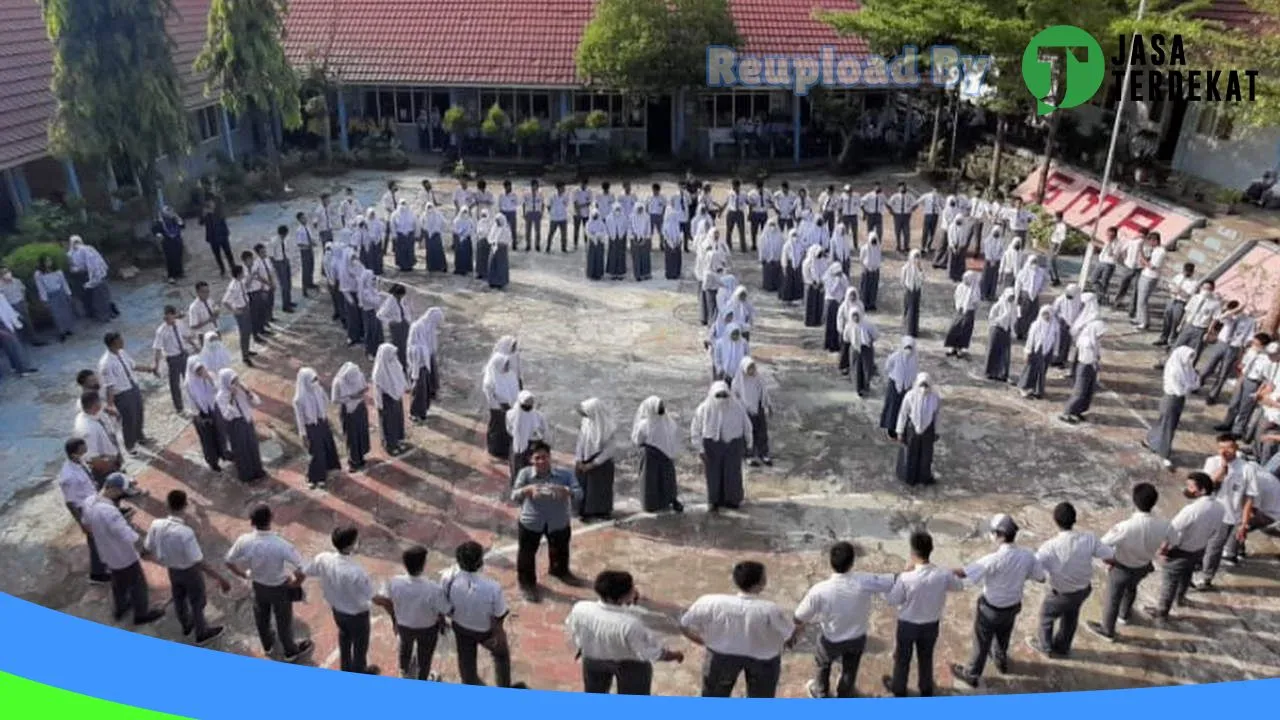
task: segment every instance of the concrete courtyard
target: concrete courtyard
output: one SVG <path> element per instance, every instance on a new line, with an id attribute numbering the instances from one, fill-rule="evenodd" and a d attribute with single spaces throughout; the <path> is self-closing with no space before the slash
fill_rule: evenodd
<path id="1" fill-rule="evenodd" d="M 803 327 L 803 311 L 762 293 L 756 257 L 734 252 L 734 273 L 750 289 L 758 313 L 751 352 L 764 368 L 777 410 L 770 424 L 776 466 L 747 472 L 747 502 L 740 511 L 708 515 L 696 455 L 689 451 L 677 462 L 685 514 L 655 516 L 640 512 L 634 452 L 618 468 L 616 521 L 575 527 L 573 569 L 587 578 L 608 567 L 634 572 L 652 625 L 688 655 L 684 663 L 657 668 L 654 692 L 672 695 L 696 695 L 702 654 L 678 635 L 677 617 L 701 593 L 733 591 L 728 571 L 738 559 L 759 558 L 770 568 L 767 596 L 792 609 L 809 585 L 827 576 L 825 546 L 840 538 L 858 544 L 862 570 L 891 573 L 905 568 L 907 533 L 924 526 L 935 535 L 937 563 L 955 567 L 991 550 L 982 524 L 995 512 L 1010 512 L 1023 528 L 1018 542 L 1031 548 L 1055 534 L 1050 509 L 1064 499 L 1077 505 L 1081 528 L 1100 533 L 1129 514 L 1129 487 L 1145 479 L 1161 489 L 1157 512 L 1168 518 L 1181 507 L 1181 474 L 1168 473 L 1137 443 L 1155 416 L 1160 384 L 1150 335 L 1133 331 L 1122 315 L 1113 315 L 1104 348 L 1101 388 L 1087 424 L 1067 427 L 1056 420 L 1070 389 L 1054 378 L 1045 400 L 1031 401 L 982 377 L 987 304 L 981 308 L 971 360 L 946 359 L 941 344 L 951 317 L 952 287 L 942 271 L 930 271 L 922 312 L 921 364 L 942 391 L 935 487 L 909 492 L 893 478 L 896 448 L 876 429 L 882 384 L 861 400 L 822 347 L 821 329 Z M 388 271 L 387 279 L 409 285 L 413 309 L 444 308 L 442 395 L 425 427 L 410 427 L 411 453 L 390 460 L 376 449 L 367 472 L 333 481 L 327 491 L 309 491 L 290 401 L 298 367 L 314 366 L 326 384 L 345 360 L 372 366 L 330 320 L 327 294 L 303 301 L 243 379 L 264 398 L 259 421 L 270 478 L 249 487 L 203 466 L 193 428 L 173 413 L 164 386 L 147 378 L 147 429 L 161 444 L 129 468 L 151 495 L 141 501 L 134 523 L 145 529 L 171 488 L 187 489 L 206 557 L 218 560 L 247 525 L 247 508 L 266 501 L 277 510 L 277 529 L 308 555 L 329 549 L 328 534 L 337 523 L 361 528 L 361 560 L 377 580 L 397 573 L 401 548 L 413 542 L 428 546 L 432 572 L 448 566 L 457 543 L 473 538 L 490 550 L 489 569 L 508 590 L 515 679 L 543 689 L 579 690 L 579 671 L 561 625 L 571 603 L 591 593 L 549 582 L 542 604 L 526 604 L 514 590 L 515 507 L 507 501 L 506 467 L 487 458 L 479 383 L 483 365 L 498 336 L 520 337 L 525 381 L 555 429 L 556 462 L 571 466 L 577 402 L 595 395 L 612 408 L 624 441 L 638 403 L 651 393 L 662 396 L 684 432 L 709 380 L 689 254 L 681 281 L 588 283 L 582 253 L 560 254 L 512 253 L 511 286 L 497 293 L 477 279 L 433 275 Z M 1251 538 L 1249 561 L 1223 573 L 1218 592 L 1198 594 L 1178 619 L 1159 629 L 1140 623 L 1123 628 L 1124 643 L 1108 645 L 1081 629 L 1071 660 L 1044 661 L 1021 642 L 1034 626 L 1043 588 L 1029 587 L 1013 645 L 1011 675 L 990 674 L 978 692 L 1002 693 L 1100 689 L 1248 679 L 1280 675 L 1280 609 L 1275 542 Z M 83 538 L 68 517 L 54 481 L 74 413 L 75 370 L 96 365 L 105 328 L 82 323 L 71 342 L 33 352 L 41 374 L 0 384 L 0 590 L 104 624 L 111 623 L 108 588 L 88 586 Z M 117 323 L 136 359 L 149 365 L 150 341 L 163 304 L 188 305 L 196 278 L 214 280 L 214 298 L 223 292 L 199 227 L 191 223 L 187 285 L 167 286 L 155 270 L 114 286 L 124 317 Z M 230 220 L 236 254 L 314 204 L 319 190 L 351 185 L 365 205 L 380 198 L 386 176 L 354 172 L 338 180 L 298 179 L 292 201 L 259 205 Z M 227 597 L 211 590 L 210 619 L 229 628 L 211 649 L 260 656 L 247 585 L 237 584 Z M 951 597 L 936 658 L 940 691 L 950 692 L 949 664 L 967 659 L 976 590 Z M 315 666 L 337 667 L 336 629 L 314 582 L 308 584 L 309 600 L 298 608 L 299 635 L 316 640 Z M 878 604 L 858 686 L 863 695 L 883 694 L 879 679 L 891 666 L 894 613 Z M 1180 473 L 1204 460 L 1221 410 L 1190 401 L 1176 443 Z M 899 255 L 886 253 L 879 314 L 878 364 L 899 343 Z M 813 631 L 784 657 L 780 696 L 804 696 L 814 638 Z M 395 671 L 395 639 L 386 615 L 376 610 L 371 661 Z M 437 651 L 435 666 L 446 682 L 458 680 L 450 638 Z M 143 632 L 182 642 L 173 613 Z M 163 569 L 144 563 L 157 601 L 169 598 Z M 1100 615 L 1102 571 L 1082 619 Z M 834 178 L 791 176 L 816 194 Z M 409 172 L 397 177 L 412 199 L 423 175 Z M 1154 598 L 1159 576 L 1146 581 L 1137 606 Z M 452 181 L 432 179 L 442 200 L 453 191 Z M 854 178 L 855 189 L 897 175 Z M 648 178 L 632 183 L 647 196 Z"/>

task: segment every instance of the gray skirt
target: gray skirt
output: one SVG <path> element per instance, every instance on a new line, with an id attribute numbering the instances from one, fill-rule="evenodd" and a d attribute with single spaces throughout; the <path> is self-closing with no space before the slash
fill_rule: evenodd
<path id="1" fill-rule="evenodd" d="M 648 445 L 643 445 L 640 466 L 640 471 L 642 490 L 642 507 L 647 512 L 654 512 L 671 508 L 678 498 L 677 477 L 674 462 L 658 449 Z"/>
<path id="2" fill-rule="evenodd" d="M 1064 414 L 1070 416 L 1081 417 L 1089 410 L 1096 390 L 1098 368 L 1096 364 L 1082 364 L 1076 366 L 1075 379 L 1072 394 L 1065 407 Z"/>
<path id="3" fill-rule="evenodd" d="M 341 465 L 335 440 L 328 420 L 322 420 L 306 426 L 306 436 L 310 458 L 307 471 L 307 478 L 310 483 L 321 483 L 325 481 L 329 472 L 340 469 Z"/>
<path id="4" fill-rule="evenodd" d="M 1174 436 L 1179 424 L 1181 415 L 1187 398 L 1183 396 L 1164 394 L 1160 402 L 1160 414 L 1158 420 L 1150 429 L 1146 437 L 1146 443 L 1157 455 L 1166 460 L 1171 458 Z"/>
<path id="5" fill-rule="evenodd" d="M 45 304 L 49 312 L 54 325 L 60 335 L 70 334 L 74 326 L 74 313 L 70 296 L 66 292 L 58 291 L 48 294 Z"/>
<path id="6" fill-rule="evenodd" d="M 736 508 L 741 504 L 744 498 L 743 473 L 742 468 L 747 444 L 742 437 L 729 441 L 717 441 L 703 438 L 704 469 L 708 502 L 711 507 L 723 507 Z"/>
<path id="7" fill-rule="evenodd" d="M 227 427 L 233 459 L 237 472 L 238 479 L 242 482 L 251 482 L 265 477 L 265 471 L 262 463 L 258 438 L 253 425 L 243 418 L 236 418 L 227 421 Z"/>
<path id="8" fill-rule="evenodd" d="M 614 502 L 614 485 L 616 468 L 614 460 L 610 460 L 590 470 L 579 474 L 578 478 L 582 489 L 582 499 L 579 513 L 582 518 L 607 518 L 612 515 Z"/>

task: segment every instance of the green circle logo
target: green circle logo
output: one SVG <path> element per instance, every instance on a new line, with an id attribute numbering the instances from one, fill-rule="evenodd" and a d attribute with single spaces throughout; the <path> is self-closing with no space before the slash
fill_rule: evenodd
<path id="1" fill-rule="evenodd" d="M 1074 26 L 1060 25 L 1046 28 L 1033 37 L 1024 52 L 1022 60 L 1022 75 L 1027 88 L 1037 100 L 1037 115 L 1047 115 L 1055 110 L 1072 108 L 1088 102 L 1101 88 L 1106 72 L 1106 62 L 1100 45 L 1087 31 Z M 1065 64 L 1061 70 L 1061 80 L 1065 85 L 1065 90 L 1056 105 L 1045 102 L 1053 91 L 1053 63 L 1040 57 L 1041 51 L 1054 48 L 1065 48 Z M 1085 60 L 1080 61 L 1071 49 L 1084 48 L 1086 52 Z"/>

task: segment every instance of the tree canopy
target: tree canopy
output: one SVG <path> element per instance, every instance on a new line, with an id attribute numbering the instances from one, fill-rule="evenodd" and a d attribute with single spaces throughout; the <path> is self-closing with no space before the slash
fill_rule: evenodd
<path id="1" fill-rule="evenodd" d="M 576 63 L 579 75 L 589 84 L 628 92 L 658 93 L 704 84 L 707 46 L 714 45 L 739 47 L 741 43 L 727 0 L 600 0 L 577 48 Z"/>
<path id="2" fill-rule="evenodd" d="M 206 94 L 217 97 L 228 111 L 238 115 L 249 110 L 265 111 L 275 108 L 284 126 L 293 130 L 302 124 L 298 75 L 286 58 L 283 46 L 284 20 L 288 11 L 287 0 L 211 0 L 205 45 L 195 61 L 195 70 L 207 74 Z"/>

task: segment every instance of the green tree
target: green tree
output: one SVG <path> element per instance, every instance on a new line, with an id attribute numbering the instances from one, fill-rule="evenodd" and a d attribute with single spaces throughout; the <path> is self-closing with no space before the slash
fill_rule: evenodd
<path id="1" fill-rule="evenodd" d="M 814 89 L 811 95 L 812 107 L 824 123 L 835 127 L 841 138 L 841 148 L 836 160 L 836 166 L 843 169 L 849 168 L 856 148 L 857 129 L 863 115 L 862 97 L 850 92 L 831 91 L 820 87 Z"/>
<path id="2" fill-rule="evenodd" d="M 295 129 L 302 125 L 298 75 L 286 58 L 283 46 L 284 20 L 288 12 L 287 0 L 211 0 L 205 45 L 195 61 L 195 70 L 206 74 L 205 94 L 218 97 L 222 105 L 232 114 L 251 113 L 261 125 L 267 144 L 270 181 L 277 188 L 281 187 L 280 154 L 270 122 L 270 113 L 277 112 L 284 128 Z"/>
<path id="3" fill-rule="evenodd" d="M 164 24 L 173 11 L 169 0 L 42 0 L 44 22 L 54 48 L 52 91 L 56 104 L 49 128 L 50 149 L 55 155 L 89 161 L 130 164 L 136 173 L 152 206 L 157 205 L 157 157 L 182 157 L 191 147 L 191 136 L 178 74 L 172 56 L 173 44 Z"/>
<path id="4" fill-rule="evenodd" d="M 1195 62 L 1201 66 L 1223 69 L 1259 70 L 1255 83 L 1255 97 L 1252 102 L 1224 103 L 1217 108 L 1228 115 L 1236 126 L 1242 128 L 1280 127 L 1280 0 L 1245 0 L 1246 6 L 1254 15 L 1246 28 L 1227 26 L 1212 22 L 1203 22 L 1200 33 L 1189 40 L 1183 37 L 1190 47 L 1189 65 Z M 1242 93 L 1248 91 L 1242 76 Z"/>

